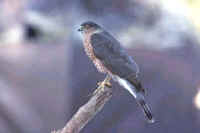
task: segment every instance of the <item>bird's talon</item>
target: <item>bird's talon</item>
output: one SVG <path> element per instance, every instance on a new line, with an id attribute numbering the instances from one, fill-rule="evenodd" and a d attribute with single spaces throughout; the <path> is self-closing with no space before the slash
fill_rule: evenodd
<path id="1" fill-rule="evenodd" d="M 111 83 L 110 82 L 106 82 L 105 85 L 106 86 L 110 88 L 112 87 Z"/>
<path id="2" fill-rule="evenodd" d="M 98 86 L 101 88 L 104 88 L 105 86 L 105 82 L 100 82 L 102 83 Z"/>

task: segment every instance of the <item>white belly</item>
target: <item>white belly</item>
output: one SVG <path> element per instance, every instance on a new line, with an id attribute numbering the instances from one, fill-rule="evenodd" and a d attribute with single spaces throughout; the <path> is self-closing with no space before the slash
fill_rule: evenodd
<path id="1" fill-rule="evenodd" d="M 132 85 L 126 80 L 122 78 L 121 78 L 118 76 L 113 76 L 113 80 L 117 81 L 119 84 L 127 90 L 128 90 L 129 94 L 130 92 L 132 96 L 133 95 L 136 99 L 137 95 L 136 88 Z"/>

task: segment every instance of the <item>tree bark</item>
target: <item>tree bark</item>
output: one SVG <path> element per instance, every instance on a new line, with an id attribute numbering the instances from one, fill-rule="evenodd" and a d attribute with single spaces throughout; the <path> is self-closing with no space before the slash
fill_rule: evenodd
<path id="1" fill-rule="evenodd" d="M 90 120 L 92 120 L 99 111 L 101 111 L 104 106 L 106 102 L 108 102 L 112 95 L 112 88 L 110 82 L 109 84 L 109 79 L 107 82 L 106 80 L 108 79 L 105 79 L 98 87 L 95 91 L 94 95 L 91 97 L 89 101 L 78 109 L 78 110 L 65 126 L 63 129 L 56 131 L 51 132 L 54 133 L 79 133 L 87 124 Z"/>

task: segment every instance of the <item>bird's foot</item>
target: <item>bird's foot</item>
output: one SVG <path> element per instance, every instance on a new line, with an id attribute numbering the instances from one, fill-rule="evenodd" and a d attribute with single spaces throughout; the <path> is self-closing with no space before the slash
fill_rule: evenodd
<path id="1" fill-rule="evenodd" d="M 110 82 L 111 81 L 107 81 L 103 80 L 105 81 L 99 82 L 96 84 L 101 88 L 107 87 L 111 88 L 112 86 Z"/>
<path id="2" fill-rule="evenodd" d="M 112 86 L 110 82 L 110 80 L 106 80 L 106 78 L 104 81 L 100 82 L 97 83 L 98 87 L 93 93 L 93 95 L 97 94 L 99 92 L 104 91 L 104 88 L 107 87 L 111 88 Z"/>

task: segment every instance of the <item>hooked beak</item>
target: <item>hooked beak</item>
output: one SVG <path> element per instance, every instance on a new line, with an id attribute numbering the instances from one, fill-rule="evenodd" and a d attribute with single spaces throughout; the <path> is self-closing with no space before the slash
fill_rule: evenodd
<path id="1" fill-rule="evenodd" d="M 81 26 L 78 30 L 79 32 L 83 31 L 83 27 Z"/>

